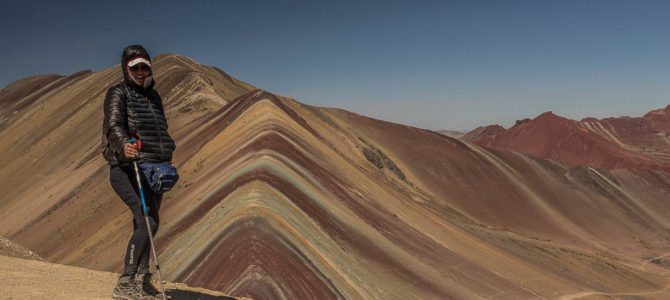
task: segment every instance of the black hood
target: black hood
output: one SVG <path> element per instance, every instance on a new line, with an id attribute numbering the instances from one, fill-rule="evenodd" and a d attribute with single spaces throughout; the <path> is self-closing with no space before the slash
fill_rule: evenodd
<path id="1" fill-rule="evenodd" d="M 140 45 L 130 45 L 123 50 L 121 66 L 123 74 L 123 80 L 128 86 L 140 89 L 149 89 L 153 87 L 154 83 L 153 78 L 150 79 L 149 86 L 144 86 L 146 87 L 139 86 L 131 79 L 127 69 L 127 63 L 132 59 L 137 57 L 141 57 L 151 61 L 151 57 L 146 49 Z M 153 77 L 153 70 L 150 76 Z"/>

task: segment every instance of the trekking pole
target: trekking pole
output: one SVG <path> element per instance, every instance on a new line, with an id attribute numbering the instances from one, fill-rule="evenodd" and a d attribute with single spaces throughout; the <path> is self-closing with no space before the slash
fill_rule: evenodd
<path id="1" fill-rule="evenodd" d="M 148 215 L 148 211 L 144 195 L 139 171 L 137 161 L 133 159 L 133 164 L 139 189 L 139 191 L 142 203 L 143 212 L 150 240 L 150 243 L 155 263 L 161 290 L 163 300 L 167 300 L 160 271 L 160 269 L 154 244 L 152 231 L 150 227 L 150 224 Z M 132 144 L 136 140 L 131 139 L 127 141 Z"/>

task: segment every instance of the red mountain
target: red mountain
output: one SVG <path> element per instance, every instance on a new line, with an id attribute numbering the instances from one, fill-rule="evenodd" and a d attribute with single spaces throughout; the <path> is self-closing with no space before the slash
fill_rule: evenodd
<path id="1" fill-rule="evenodd" d="M 665 107 L 667 108 L 651 111 L 641 118 L 647 123 L 654 129 L 660 132 L 664 132 L 666 133 L 670 132 L 670 105 Z"/>
<path id="2" fill-rule="evenodd" d="M 474 138 L 470 141 L 481 146 L 502 150 L 510 150 L 529 155 L 561 162 L 569 166 L 584 165 L 612 169 L 642 168 L 646 169 L 670 171 L 670 143 L 668 136 L 670 129 L 670 105 L 664 109 L 653 111 L 641 118 L 620 117 L 599 120 L 592 118 L 584 119 L 580 122 L 561 117 L 548 111 L 529 121 L 519 122 L 509 129 L 493 135 L 481 135 L 476 132 L 465 134 Z"/>

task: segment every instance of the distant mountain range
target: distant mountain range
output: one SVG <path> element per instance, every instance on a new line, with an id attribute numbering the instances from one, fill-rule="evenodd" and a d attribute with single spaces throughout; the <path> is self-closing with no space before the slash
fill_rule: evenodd
<path id="1" fill-rule="evenodd" d="M 509 150 L 542 158 L 558 161 L 570 166 L 582 165 L 605 168 L 609 170 L 639 168 L 670 171 L 670 105 L 665 108 L 652 111 L 639 118 L 622 117 L 601 119 L 589 118 L 578 121 L 567 119 L 548 112 L 544 113 L 533 119 L 519 121 L 507 130 L 498 125 L 480 127 L 464 135 L 464 140 L 483 146 L 501 150 Z"/>
<path id="2" fill-rule="evenodd" d="M 165 195 L 157 241 L 162 271 L 167 280 L 224 292 L 232 296 L 262 299 L 575 299 L 587 296 L 596 297 L 665 299 L 670 297 L 670 176 L 667 157 L 668 107 L 640 118 L 573 121 L 547 113 L 506 130 L 500 127 L 481 128 L 457 139 L 432 131 L 373 119 L 340 109 L 316 107 L 264 91 L 236 79 L 221 70 L 178 55 L 164 53 L 153 60 L 157 91 L 163 96 L 171 133 L 178 144 L 173 161 L 182 176 L 174 190 Z M 105 271 L 119 271 L 132 225 L 130 213 L 110 188 L 108 168 L 99 151 L 103 101 L 107 88 L 122 79 L 119 65 L 96 72 L 85 71 L 70 76 L 42 75 L 19 80 L 0 90 L 0 235 L 34 251 L 47 261 Z"/>

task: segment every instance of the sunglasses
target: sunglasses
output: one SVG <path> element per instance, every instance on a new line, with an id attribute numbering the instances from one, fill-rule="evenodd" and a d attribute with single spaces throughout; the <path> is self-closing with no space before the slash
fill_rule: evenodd
<path id="1" fill-rule="evenodd" d="M 150 67 L 144 64 L 138 64 L 128 68 L 132 71 L 137 71 L 141 69 L 143 71 L 150 71 L 151 69 Z"/>

